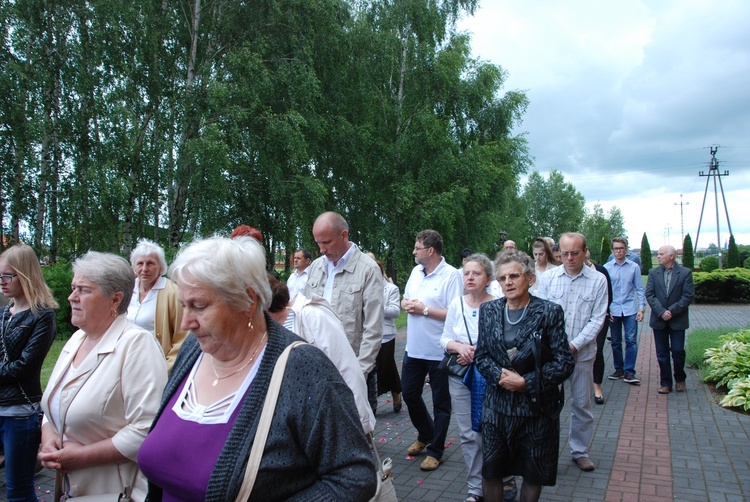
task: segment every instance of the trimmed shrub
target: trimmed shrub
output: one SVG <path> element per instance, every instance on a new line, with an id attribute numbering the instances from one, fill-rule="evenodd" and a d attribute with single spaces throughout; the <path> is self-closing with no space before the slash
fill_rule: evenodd
<path id="1" fill-rule="evenodd" d="M 725 268 L 731 268 L 740 267 L 740 262 L 739 251 L 737 246 L 733 235 L 730 235 L 730 237 L 727 251 Z"/>
<path id="2" fill-rule="evenodd" d="M 692 271 L 695 267 L 695 259 L 693 245 L 691 237 L 689 233 L 685 237 L 683 244 L 683 250 L 682 265 L 688 268 Z"/>
<path id="3" fill-rule="evenodd" d="M 67 299 L 70 293 L 71 283 L 73 277 L 71 263 L 61 259 L 58 263 L 45 266 L 42 269 L 44 278 L 59 305 L 59 309 L 56 311 L 57 331 L 57 337 L 61 339 L 66 339 L 70 337 L 76 328 L 70 323 L 71 311 L 69 303 Z"/>
<path id="4" fill-rule="evenodd" d="M 750 270 L 737 268 L 723 270 L 719 269 L 709 273 L 705 272 L 694 273 L 695 294 L 694 303 L 750 303 Z"/>
<path id="5" fill-rule="evenodd" d="M 640 256 L 642 264 L 641 269 L 641 275 L 648 275 L 648 274 L 652 267 L 653 262 L 652 259 L 652 253 L 646 233 L 644 232 L 641 242 L 641 247 Z"/>
<path id="6" fill-rule="evenodd" d="M 700 263 L 700 270 L 703 272 L 711 272 L 715 270 L 719 269 L 719 264 L 718 257 L 712 256 L 708 256 L 710 257 L 703 258 Z"/>

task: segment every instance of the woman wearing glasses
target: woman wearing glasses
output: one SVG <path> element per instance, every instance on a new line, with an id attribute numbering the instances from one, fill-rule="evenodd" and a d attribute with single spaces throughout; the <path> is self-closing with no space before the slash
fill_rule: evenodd
<path id="1" fill-rule="evenodd" d="M 10 299 L 10 304 L 2 309 L 0 324 L 0 438 L 6 455 L 6 500 L 37 500 L 33 479 L 40 440 L 40 416 L 39 404 L 42 394 L 40 379 L 41 366 L 56 336 L 56 319 L 54 309 L 58 307 L 49 288 L 43 278 L 38 258 L 31 247 L 20 244 L 7 249 L 0 257 L 0 282 L 3 294 Z"/>
<path id="2" fill-rule="evenodd" d="M 520 499 L 525 502 L 539 499 L 543 485 L 552 486 L 556 481 L 559 441 L 559 413 L 562 406 L 562 398 L 558 387 L 574 370 L 574 362 L 566 337 L 563 311 L 560 306 L 531 295 L 528 290 L 535 280 L 533 262 L 526 253 L 504 252 L 496 259 L 495 268 L 505 297 L 482 305 L 479 316 L 478 341 L 475 357 L 477 367 L 487 381 L 482 418 L 483 450 L 483 485 L 485 499 L 499 501 L 502 497 L 503 487 L 502 478 L 511 475 L 523 475 Z"/>

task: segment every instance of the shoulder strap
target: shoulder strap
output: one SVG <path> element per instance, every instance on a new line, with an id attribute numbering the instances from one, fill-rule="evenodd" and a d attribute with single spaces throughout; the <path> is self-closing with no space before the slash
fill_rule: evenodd
<path id="1" fill-rule="evenodd" d="M 242 485 L 236 498 L 236 502 L 243 502 L 248 500 L 252 491 L 255 482 L 273 417 L 290 352 L 297 346 L 307 344 L 298 340 L 286 347 L 276 362 L 264 403 L 255 437 L 248 460 Z"/>
<path id="2" fill-rule="evenodd" d="M 464 300 L 461 296 L 460 300 L 462 315 L 463 320 L 467 334 L 471 346 L 472 345 L 473 347 L 473 344 L 468 326 L 467 322 L 466 321 L 464 310 Z"/>

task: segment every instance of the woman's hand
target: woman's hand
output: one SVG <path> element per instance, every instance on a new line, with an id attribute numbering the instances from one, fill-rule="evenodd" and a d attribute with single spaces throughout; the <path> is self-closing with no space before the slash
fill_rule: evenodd
<path id="1" fill-rule="evenodd" d="M 462 365 L 468 365 L 472 363 L 474 359 L 475 347 L 467 344 L 461 344 L 457 351 L 458 356 L 457 358 L 457 362 Z"/>
<path id="2" fill-rule="evenodd" d="M 526 386 L 524 378 L 519 374 L 514 371 L 503 368 L 501 374 L 498 385 L 511 392 L 522 392 L 526 391 Z"/>
<path id="3" fill-rule="evenodd" d="M 90 466 L 88 461 L 84 445 L 75 441 L 64 441 L 62 448 L 57 448 L 57 444 L 51 452 L 43 445 L 42 452 L 38 455 L 44 466 L 51 469 L 55 469 L 67 472 L 75 471 Z"/>

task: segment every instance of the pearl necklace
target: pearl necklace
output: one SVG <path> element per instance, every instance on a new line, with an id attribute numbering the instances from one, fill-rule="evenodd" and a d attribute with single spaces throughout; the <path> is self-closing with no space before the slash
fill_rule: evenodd
<path id="1" fill-rule="evenodd" d="M 260 350 L 263 345 L 263 341 L 268 333 L 264 332 L 260 343 L 254 352 L 251 358 L 242 366 L 238 369 L 224 376 L 220 377 L 216 369 L 214 363 L 214 359 L 212 355 L 211 360 L 211 366 L 216 379 L 212 382 L 212 386 L 215 387 L 218 385 L 219 381 L 225 379 L 234 375 L 245 369 L 248 366 L 254 361 Z"/>
<path id="2" fill-rule="evenodd" d="M 530 299 L 524 307 L 521 315 L 517 321 L 513 322 L 509 319 L 508 313 L 508 309 L 507 302 L 504 308 L 504 310 L 505 318 L 508 324 L 512 325 L 516 325 L 521 322 L 521 321 L 524 317 L 527 309 L 530 303 Z"/>

